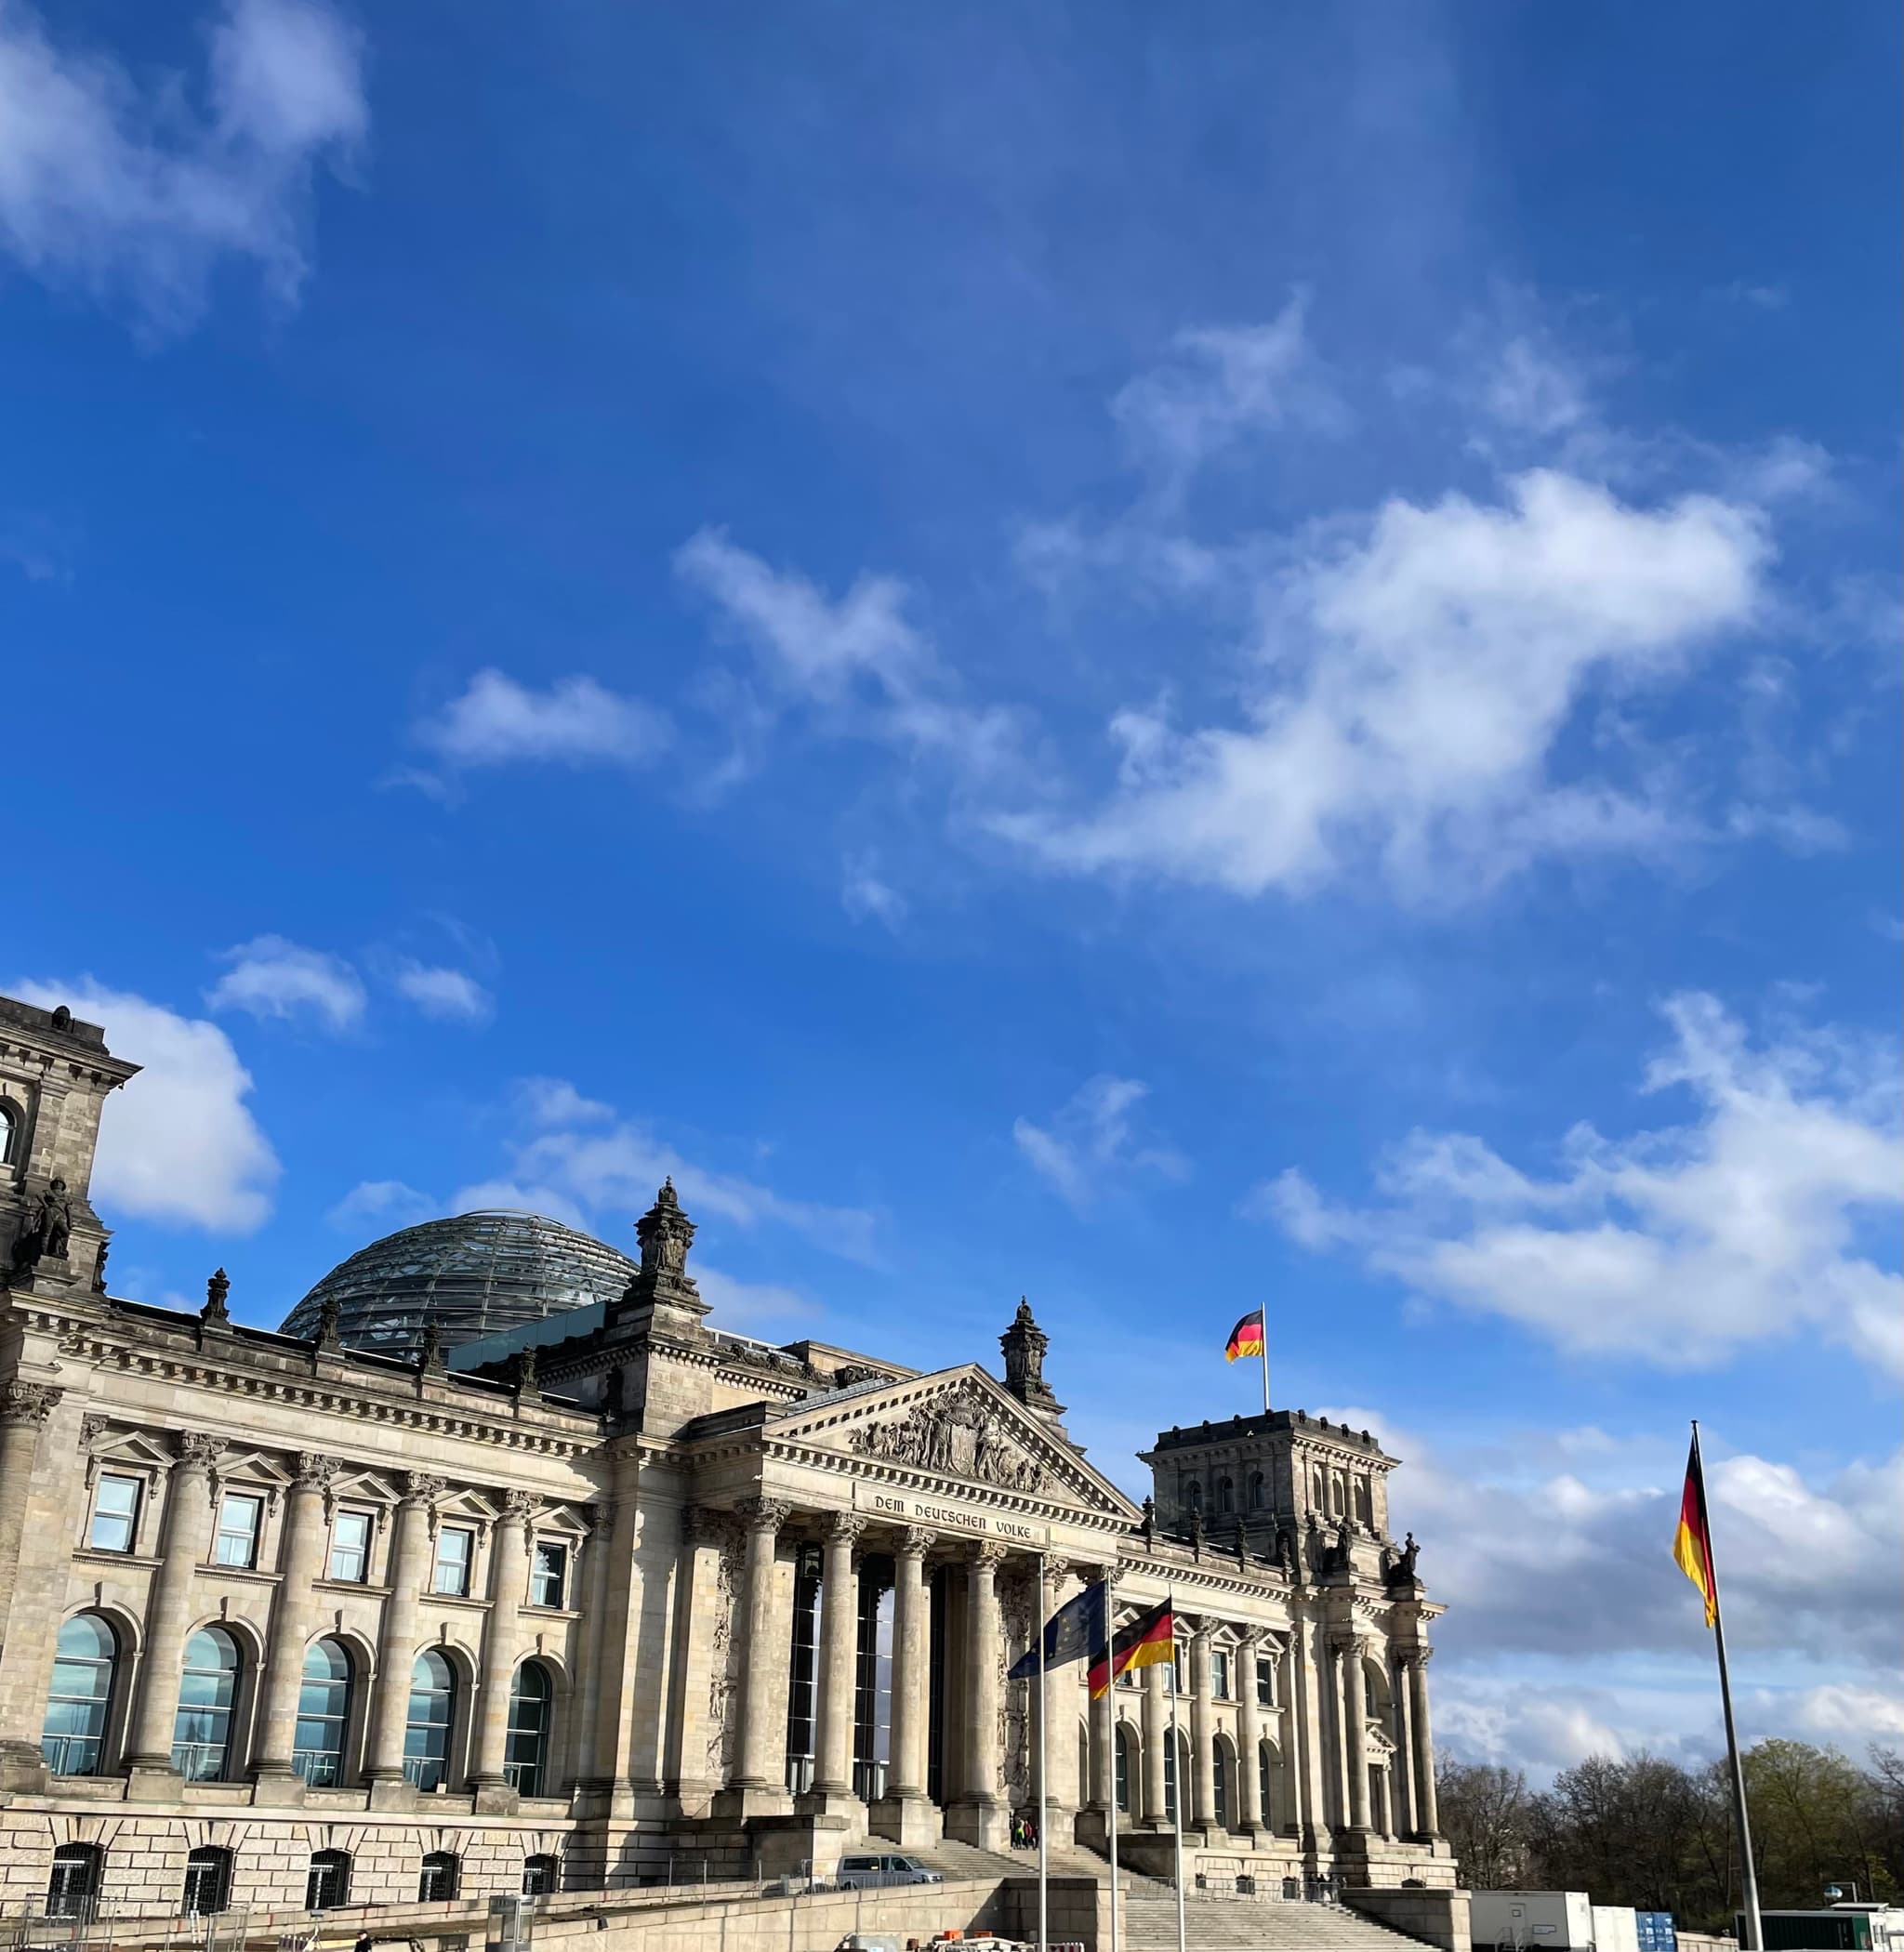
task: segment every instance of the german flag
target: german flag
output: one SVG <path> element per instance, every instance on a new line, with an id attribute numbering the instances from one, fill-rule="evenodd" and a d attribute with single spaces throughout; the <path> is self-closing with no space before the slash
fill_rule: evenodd
<path id="1" fill-rule="evenodd" d="M 1231 1363 L 1242 1356 L 1261 1356 L 1264 1350 L 1264 1312 L 1261 1307 L 1244 1316 L 1235 1326 L 1226 1346 L 1225 1360 Z"/>
<path id="2" fill-rule="evenodd" d="M 1712 1550 L 1700 1456 L 1696 1434 L 1691 1446 L 1673 1551 L 1676 1563 L 1700 1592 L 1704 1601 L 1706 1625 L 1712 1629 L 1717 1616 L 1717 1589 Z"/>
<path id="3" fill-rule="evenodd" d="M 1127 1669 L 1170 1662 L 1174 1658 L 1174 1621 L 1172 1602 L 1169 1598 L 1117 1631 L 1108 1654 L 1099 1652 L 1089 1670 L 1091 1698 L 1100 1698 Z"/>

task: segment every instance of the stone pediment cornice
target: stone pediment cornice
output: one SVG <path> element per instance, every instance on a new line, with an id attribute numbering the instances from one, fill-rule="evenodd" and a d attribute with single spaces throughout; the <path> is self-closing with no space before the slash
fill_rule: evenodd
<path id="1" fill-rule="evenodd" d="M 892 1486 L 1048 1516 L 1056 1522 L 1129 1527 L 1139 1514 L 1125 1497 L 976 1364 L 924 1375 L 853 1386 L 765 1414 L 757 1439 L 767 1456 Z"/>
<path id="2" fill-rule="evenodd" d="M 1139 1543 L 1120 1554 L 1117 1568 L 1120 1599 L 1125 1577 L 1141 1578 L 1158 1587 L 1185 1594 L 1225 1594 L 1259 1600 L 1270 1598 L 1293 1607 L 1298 1594 L 1285 1576 L 1270 1564 L 1248 1571 L 1211 1555 L 1200 1563 L 1183 1563 L 1146 1555 Z M 1193 1611 L 1201 1602 L 1185 1601 Z"/>

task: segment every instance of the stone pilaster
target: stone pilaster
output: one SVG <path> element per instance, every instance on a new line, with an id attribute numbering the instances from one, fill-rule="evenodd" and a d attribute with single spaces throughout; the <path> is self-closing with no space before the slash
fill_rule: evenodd
<path id="1" fill-rule="evenodd" d="M 968 1564 L 966 1778 L 963 1794 L 947 1817 L 947 1833 L 991 1851 L 1006 1843 L 1006 1812 L 1001 1788 L 1001 1638 L 996 1576 L 1006 1550 L 996 1542 L 977 1546 Z"/>
<path id="2" fill-rule="evenodd" d="M 712 1712 L 716 1658 L 715 1626 L 721 1603 L 721 1564 L 735 1522 L 725 1512 L 692 1506 L 682 1513 L 673 1613 L 674 1655 L 669 1689 L 669 1736 L 665 1766 L 667 1780 L 684 1817 L 705 1818 L 721 1786 L 718 1754 L 720 1733 Z"/>
<path id="3" fill-rule="evenodd" d="M 405 1476 L 405 1490 L 397 1506 L 390 1556 L 389 1592 L 380 1632 L 377 1680 L 372 1700 L 366 1777 L 372 1785 L 372 1807 L 402 1806 L 409 1793 L 403 1768 L 408 1706 L 418 1646 L 422 1589 L 430 1570 L 433 1505 L 445 1487 L 443 1478 L 413 1471 Z"/>
<path id="4" fill-rule="evenodd" d="M 15 1380 L 0 1388 L 0 1649 L 5 1645 L 7 1617 L 17 1574 L 29 1495 L 42 1427 L 63 1393 L 60 1388 Z"/>
<path id="5" fill-rule="evenodd" d="M 1295 1770 L 1300 1794 L 1299 1839 L 1304 1851 L 1318 1852 L 1327 1841 L 1331 1820 L 1325 1771 L 1325 1725 L 1322 1693 L 1330 1677 L 1318 1623 L 1298 1615 L 1292 1631 L 1293 1706 L 1297 1740 L 1288 1764 Z"/>
<path id="6" fill-rule="evenodd" d="M 299 1455 L 295 1479 L 288 1494 L 280 1546 L 280 1581 L 274 1598 L 258 1724 L 258 1734 L 252 1777 L 263 1794 L 254 1800 L 280 1802 L 299 1797 L 302 1787 L 294 1778 L 295 1733 L 306 1646 L 311 1631 L 314 1581 L 322 1576 L 327 1535 L 326 1496 L 337 1466 L 334 1459 L 312 1452 Z"/>
<path id="7" fill-rule="evenodd" d="M 826 1540 L 822 1584 L 816 1791 L 826 1797 L 849 1797 L 853 1790 L 853 1757 L 858 1619 L 858 1586 L 854 1567 L 854 1547 L 865 1530 L 866 1521 L 855 1514 L 839 1513 L 830 1520 Z"/>
<path id="8" fill-rule="evenodd" d="M 470 1784 L 476 1794 L 477 1814 L 514 1810 L 519 1800 L 504 1778 L 508 1720 L 518 1647 L 520 1608 L 526 1600 L 528 1517 L 534 1502 L 528 1493 L 513 1489 L 505 1495 L 504 1509 L 496 1529 L 491 1555 L 491 1601 L 484 1634 Z"/>
<path id="9" fill-rule="evenodd" d="M 161 1563 L 153 1576 L 148 1606 L 145 1645 L 132 1721 L 133 1734 L 127 1760 L 132 1779 L 128 1794 L 135 1800 L 175 1797 L 178 1785 L 170 1762 L 180 1689 L 183 1648 L 193 1620 L 195 1572 L 206 1558 L 213 1523 L 210 1464 L 221 1447 L 219 1441 L 201 1432 L 189 1432 L 178 1439 L 178 1461 L 169 1473 L 165 1491 Z"/>
<path id="10" fill-rule="evenodd" d="M 1413 1761 L 1415 1743 L 1409 1669 L 1414 1656 L 1407 1650 L 1397 1653 L 1392 1667 L 1392 1683 L 1395 1707 L 1397 1752 L 1391 1764 L 1391 1798 L 1395 1835 L 1399 1838 L 1413 1838 L 1421 1827 L 1417 1815 Z"/>

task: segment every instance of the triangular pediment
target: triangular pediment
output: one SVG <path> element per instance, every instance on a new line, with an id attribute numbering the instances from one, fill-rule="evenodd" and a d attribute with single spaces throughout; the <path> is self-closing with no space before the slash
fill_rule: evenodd
<path id="1" fill-rule="evenodd" d="M 972 1487 L 992 1499 L 1002 1494 L 1033 1500 L 1066 1504 L 1133 1523 L 1140 1515 L 1120 1492 L 976 1364 L 901 1379 L 861 1384 L 768 1414 L 762 1435 L 775 1445 L 855 1458 L 866 1474 L 924 1487 Z"/>

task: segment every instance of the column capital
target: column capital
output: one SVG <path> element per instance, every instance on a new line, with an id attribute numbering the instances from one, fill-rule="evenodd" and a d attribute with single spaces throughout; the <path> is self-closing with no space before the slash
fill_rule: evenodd
<path id="1" fill-rule="evenodd" d="M 724 1543 L 730 1515 L 715 1508 L 695 1505 L 684 1508 L 681 1518 L 683 1537 L 692 1546 Z"/>
<path id="2" fill-rule="evenodd" d="M 970 1560 L 974 1568 L 994 1573 L 1009 1555 L 1009 1548 L 999 1541 L 985 1541 L 975 1545 Z"/>
<path id="3" fill-rule="evenodd" d="M 749 1530 L 774 1536 L 793 1512 L 794 1507 L 790 1502 L 756 1496 L 742 1500 L 735 1509 Z"/>
<path id="4" fill-rule="evenodd" d="M 850 1548 L 857 1542 L 867 1529 L 868 1520 L 863 1515 L 856 1512 L 836 1512 L 829 1517 L 826 1527 L 826 1537 L 829 1542 L 841 1543 Z"/>
<path id="5" fill-rule="evenodd" d="M 510 1488 L 504 1493 L 500 1523 L 507 1525 L 526 1525 L 537 1503 L 535 1494 L 520 1488 Z"/>
<path id="6" fill-rule="evenodd" d="M 60 1387 L 14 1380 L 7 1383 L 0 1393 L 0 1421 L 18 1421 L 43 1424 L 64 1393 Z"/>
<path id="7" fill-rule="evenodd" d="M 409 1504 L 428 1504 L 432 1502 L 446 1490 L 446 1480 L 441 1476 L 418 1471 L 405 1472 L 403 1480 L 403 1496 L 402 1502 Z"/>
<path id="8" fill-rule="evenodd" d="M 922 1562 L 925 1555 L 936 1541 L 937 1534 L 928 1527 L 913 1526 L 905 1529 L 901 1535 L 898 1550 L 898 1556 Z"/>
<path id="9" fill-rule="evenodd" d="M 305 1452 L 298 1456 L 293 1480 L 294 1488 L 328 1491 L 340 1467 L 337 1460 L 324 1454 Z"/>
<path id="10" fill-rule="evenodd" d="M 175 1452 L 181 1469 L 209 1470 L 225 1446 L 222 1440 L 209 1433 L 199 1431 L 187 1431 L 175 1438 Z"/>

